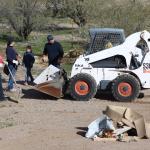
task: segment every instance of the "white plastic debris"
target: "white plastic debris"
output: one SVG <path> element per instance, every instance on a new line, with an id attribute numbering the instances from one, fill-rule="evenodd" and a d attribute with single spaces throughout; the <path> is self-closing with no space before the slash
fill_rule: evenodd
<path id="1" fill-rule="evenodd" d="M 101 131 L 108 130 L 115 130 L 115 128 L 113 124 L 113 122 L 110 118 L 106 116 L 103 116 L 99 118 L 94 121 L 88 126 L 88 130 L 85 136 L 87 138 L 94 138 L 95 135 L 101 133 L 103 132 Z"/>

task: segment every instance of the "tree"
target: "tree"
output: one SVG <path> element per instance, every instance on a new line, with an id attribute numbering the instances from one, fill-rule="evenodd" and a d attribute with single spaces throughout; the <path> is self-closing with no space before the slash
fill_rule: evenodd
<path id="1" fill-rule="evenodd" d="M 94 0 L 89 6 L 88 19 L 88 23 L 89 23 L 95 26 L 104 27 L 121 28 L 125 29 L 127 35 L 132 33 L 135 32 L 146 29 L 149 29 L 150 26 L 149 25 L 150 15 L 149 17 L 150 9 L 149 10 L 150 3 L 148 2 L 147 1 L 145 6 L 145 3 L 143 1 L 137 0 L 130 0 L 122 1 L 124 0 L 117 1 L 119 0 L 114 0 L 112 4 L 112 0 L 102 1 L 104 0 Z"/>
<path id="2" fill-rule="evenodd" d="M 84 26 L 87 22 L 87 13 L 86 6 L 85 4 L 86 0 L 47 0 L 47 4 L 46 4 L 48 11 L 52 11 L 53 13 L 53 15 L 51 16 L 56 17 L 57 15 L 61 15 L 63 17 L 67 17 L 71 18 L 74 22 L 75 23 L 79 26 Z"/>
<path id="3" fill-rule="evenodd" d="M 71 0 L 64 0 L 62 8 L 63 12 L 63 14 L 64 14 L 68 17 L 72 19 L 77 25 L 81 27 L 85 25 L 87 22 L 87 12 L 85 2 L 87 0 L 75 0 L 77 1 Z"/>
<path id="4" fill-rule="evenodd" d="M 43 18 L 42 13 L 43 9 L 41 4 L 39 0 L 9 0 L 9 3 L 7 0 L 4 2 L 6 2 L 2 10 L 4 14 L 4 15 L 7 19 L 12 28 L 14 29 L 19 36 L 26 40 L 31 32 L 35 29 L 36 29 L 40 26 L 42 22 L 41 23 L 41 18 Z"/>
<path id="5" fill-rule="evenodd" d="M 60 14 L 62 7 L 62 2 L 61 4 L 62 0 L 47 0 L 46 5 L 47 10 L 48 10 L 52 13 L 52 17 L 56 17 L 59 13 Z"/>

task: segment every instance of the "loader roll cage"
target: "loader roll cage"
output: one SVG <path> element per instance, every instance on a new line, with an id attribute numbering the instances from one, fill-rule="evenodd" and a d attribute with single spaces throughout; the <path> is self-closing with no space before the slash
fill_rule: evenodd
<path id="1" fill-rule="evenodd" d="M 106 45 L 109 41 L 112 45 L 112 46 L 116 46 L 121 44 L 125 41 L 125 37 L 124 30 L 122 29 L 116 29 L 108 28 L 104 28 L 96 29 L 98 28 L 94 28 L 89 30 L 90 37 L 91 39 L 90 38 L 90 43 L 86 51 L 86 55 L 88 55 L 102 50 L 106 49 Z"/>

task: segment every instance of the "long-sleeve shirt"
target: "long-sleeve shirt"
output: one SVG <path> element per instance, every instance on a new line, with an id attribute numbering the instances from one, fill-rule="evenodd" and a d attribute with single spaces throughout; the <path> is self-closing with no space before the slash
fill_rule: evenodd
<path id="1" fill-rule="evenodd" d="M 64 53 L 62 46 L 56 41 L 52 44 L 50 43 L 45 44 L 44 50 L 43 53 L 44 55 L 48 55 L 49 63 L 50 64 L 55 65 L 53 66 L 58 65 L 59 65 L 58 59 L 61 59 L 63 57 Z"/>
<path id="2" fill-rule="evenodd" d="M 8 63 L 9 64 L 13 64 L 14 66 L 13 61 L 13 60 L 17 60 L 17 57 L 18 55 L 16 51 L 13 47 L 8 46 L 6 49 L 6 55 Z"/>
<path id="3" fill-rule="evenodd" d="M 32 52 L 25 52 L 23 58 L 23 62 L 26 68 L 32 68 L 33 66 L 33 62 L 34 64 L 35 60 L 34 56 Z"/>

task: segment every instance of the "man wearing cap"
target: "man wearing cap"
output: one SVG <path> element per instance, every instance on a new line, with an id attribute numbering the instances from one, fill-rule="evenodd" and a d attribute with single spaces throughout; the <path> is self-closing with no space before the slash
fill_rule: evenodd
<path id="1" fill-rule="evenodd" d="M 13 92 L 17 90 L 13 87 L 15 86 L 13 85 L 16 72 L 18 64 L 18 60 L 17 59 L 18 55 L 16 51 L 13 46 L 14 46 L 15 43 L 12 41 L 10 41 L 7 43 L 6 54 L 8 65 L 8 67 L 11 72 L 12 73 L 9 73 L 8 89 L 8 91 L 9 91 Z"/>
<path id="2" fill-rule="evenodd" d="M 60 43 L 54 40 L 53 36 L 52 35 L 48 35 L 47 37 L 47 41 L 48 41 L 45 45 L 43 53 L 43 57 L 44 59 L 45 55 L 49 55 L 48 56 L 49 65 L 52 65 L 59 68 L 60 67 L 61 59 L 63 58 L 64 52 L 62 47 Z"/>

